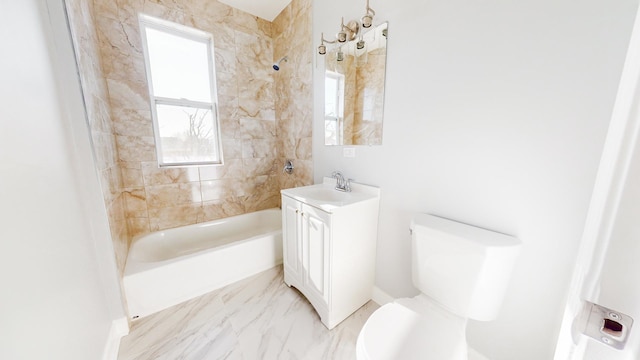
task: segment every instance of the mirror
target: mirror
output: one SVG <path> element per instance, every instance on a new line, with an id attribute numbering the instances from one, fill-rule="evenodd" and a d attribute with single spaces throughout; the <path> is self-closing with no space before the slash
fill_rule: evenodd
<path id="1" fill-rule="evenodd" d="M 325 62 L 325 145 L 381 145 L 382 141 L 383 109 L 384 99 L 386 64 L 387 34 L 388 23 L 383 23 L 367 32 L 363 36 L 327 52 Z"/>

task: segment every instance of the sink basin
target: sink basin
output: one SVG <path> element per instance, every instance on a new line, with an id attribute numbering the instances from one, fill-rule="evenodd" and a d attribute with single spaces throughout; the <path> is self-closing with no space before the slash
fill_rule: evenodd
<path id="1" fill-rule="evenodd" d="M 319 184 L 295 188 L 281 190 L 282 194 L 313 206 L 325 211 L 331 212 L 335 209 L 371 199 L 373 199 L 379 196 L 379 189 L 375 187 L 356 183 L 352 183 L 352 192 L 346 192 L 335 190 L 335 179 L 329 178 L 325 178 L 323 183 Z"/>
<path id="2" fill-rule="evenodd" d="M 299 194 L 308 199 L 313 199 L 320 202 L 343 203 L 347 203 L 351 196 L 350 192 L 343 192 L 327 187 L 322 186 L 322 187 L 311 186 L 299 190 Z"/>

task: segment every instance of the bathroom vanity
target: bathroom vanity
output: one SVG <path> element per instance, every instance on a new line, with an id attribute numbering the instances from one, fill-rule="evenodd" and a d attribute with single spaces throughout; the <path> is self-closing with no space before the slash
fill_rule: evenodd
<path id="1" fill-rule="evenodd" d="M 308 299 L 319 315 L 324 325 L 330 330 L 371 299 L 374 282 L 379 200 L 380 191 L 376 187 L 355 183 L 351 184 L 351 192 L 342 192 L 335 189 L 336 179 L 325 178 L 322 184 L 282 190 L 282 219 L 284 280 L 287 285 L 296 287 Z"/>

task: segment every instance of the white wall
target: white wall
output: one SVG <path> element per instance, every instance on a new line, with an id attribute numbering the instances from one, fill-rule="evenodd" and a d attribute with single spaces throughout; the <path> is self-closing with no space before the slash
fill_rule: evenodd
<path id="1" fill-rule="evenodd" d="M 3 50 L 0 60 L 0 161 L 0 215 L 3 220 L 0 230 L 0 283 L 2 290 L 0 313 L 0 359 L 101 359 L 105 353 L 114 352 L 114 333 L 124 317 L 116 275 L 105 212 L 93 163 L 74 64 L 61 1 L 24 0 L 20 1 L 0 0 L 0 40 Z"/>
<path id="2" fill-rule="evenodd" d="M 572 2 L 568 0 L 514 1 L 413 0 L 396 3 L 372 0 L 379 21 L 390 20 L 383 146 L 356 148 L 356 159 L 342 158 L 342 147 L 322 146 L 322 69 L 315 66 L 314 176 L 316 181 L 337 168 L 356 180 L 382 187 L 377 266 L 377 286 L 397 297 L 416 294 L 410 282 L 410 240 L 407 228 L 412 215 L 418 212 L 432 213 L 517 236 L 525 243 L 500 316 L 494 323 L 470 323 L 469 343 L 493 360 L 508 359 L 551 359 L 576 252 L 578 246 L 638 0 Z M 347 19 L 361 17 L 365 1 L 324 0 L 314 2 L 314 38 L 320 39 L 320 32 L 335 33 L 342 15 Z"/>

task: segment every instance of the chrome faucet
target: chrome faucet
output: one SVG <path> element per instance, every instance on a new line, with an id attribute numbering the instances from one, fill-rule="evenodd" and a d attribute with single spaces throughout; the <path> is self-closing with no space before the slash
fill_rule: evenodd
<path id="1" fill-rule="evenodd" d="M 335 189 L 340 191 L 349 192 L 351 191 L 351 188 L 350 183 L 351 179 L 345 179 L 342 173 L 338 171 L 334 171 L 331 176 L 331 177 L 336 179 L 336 184 Z"/>

